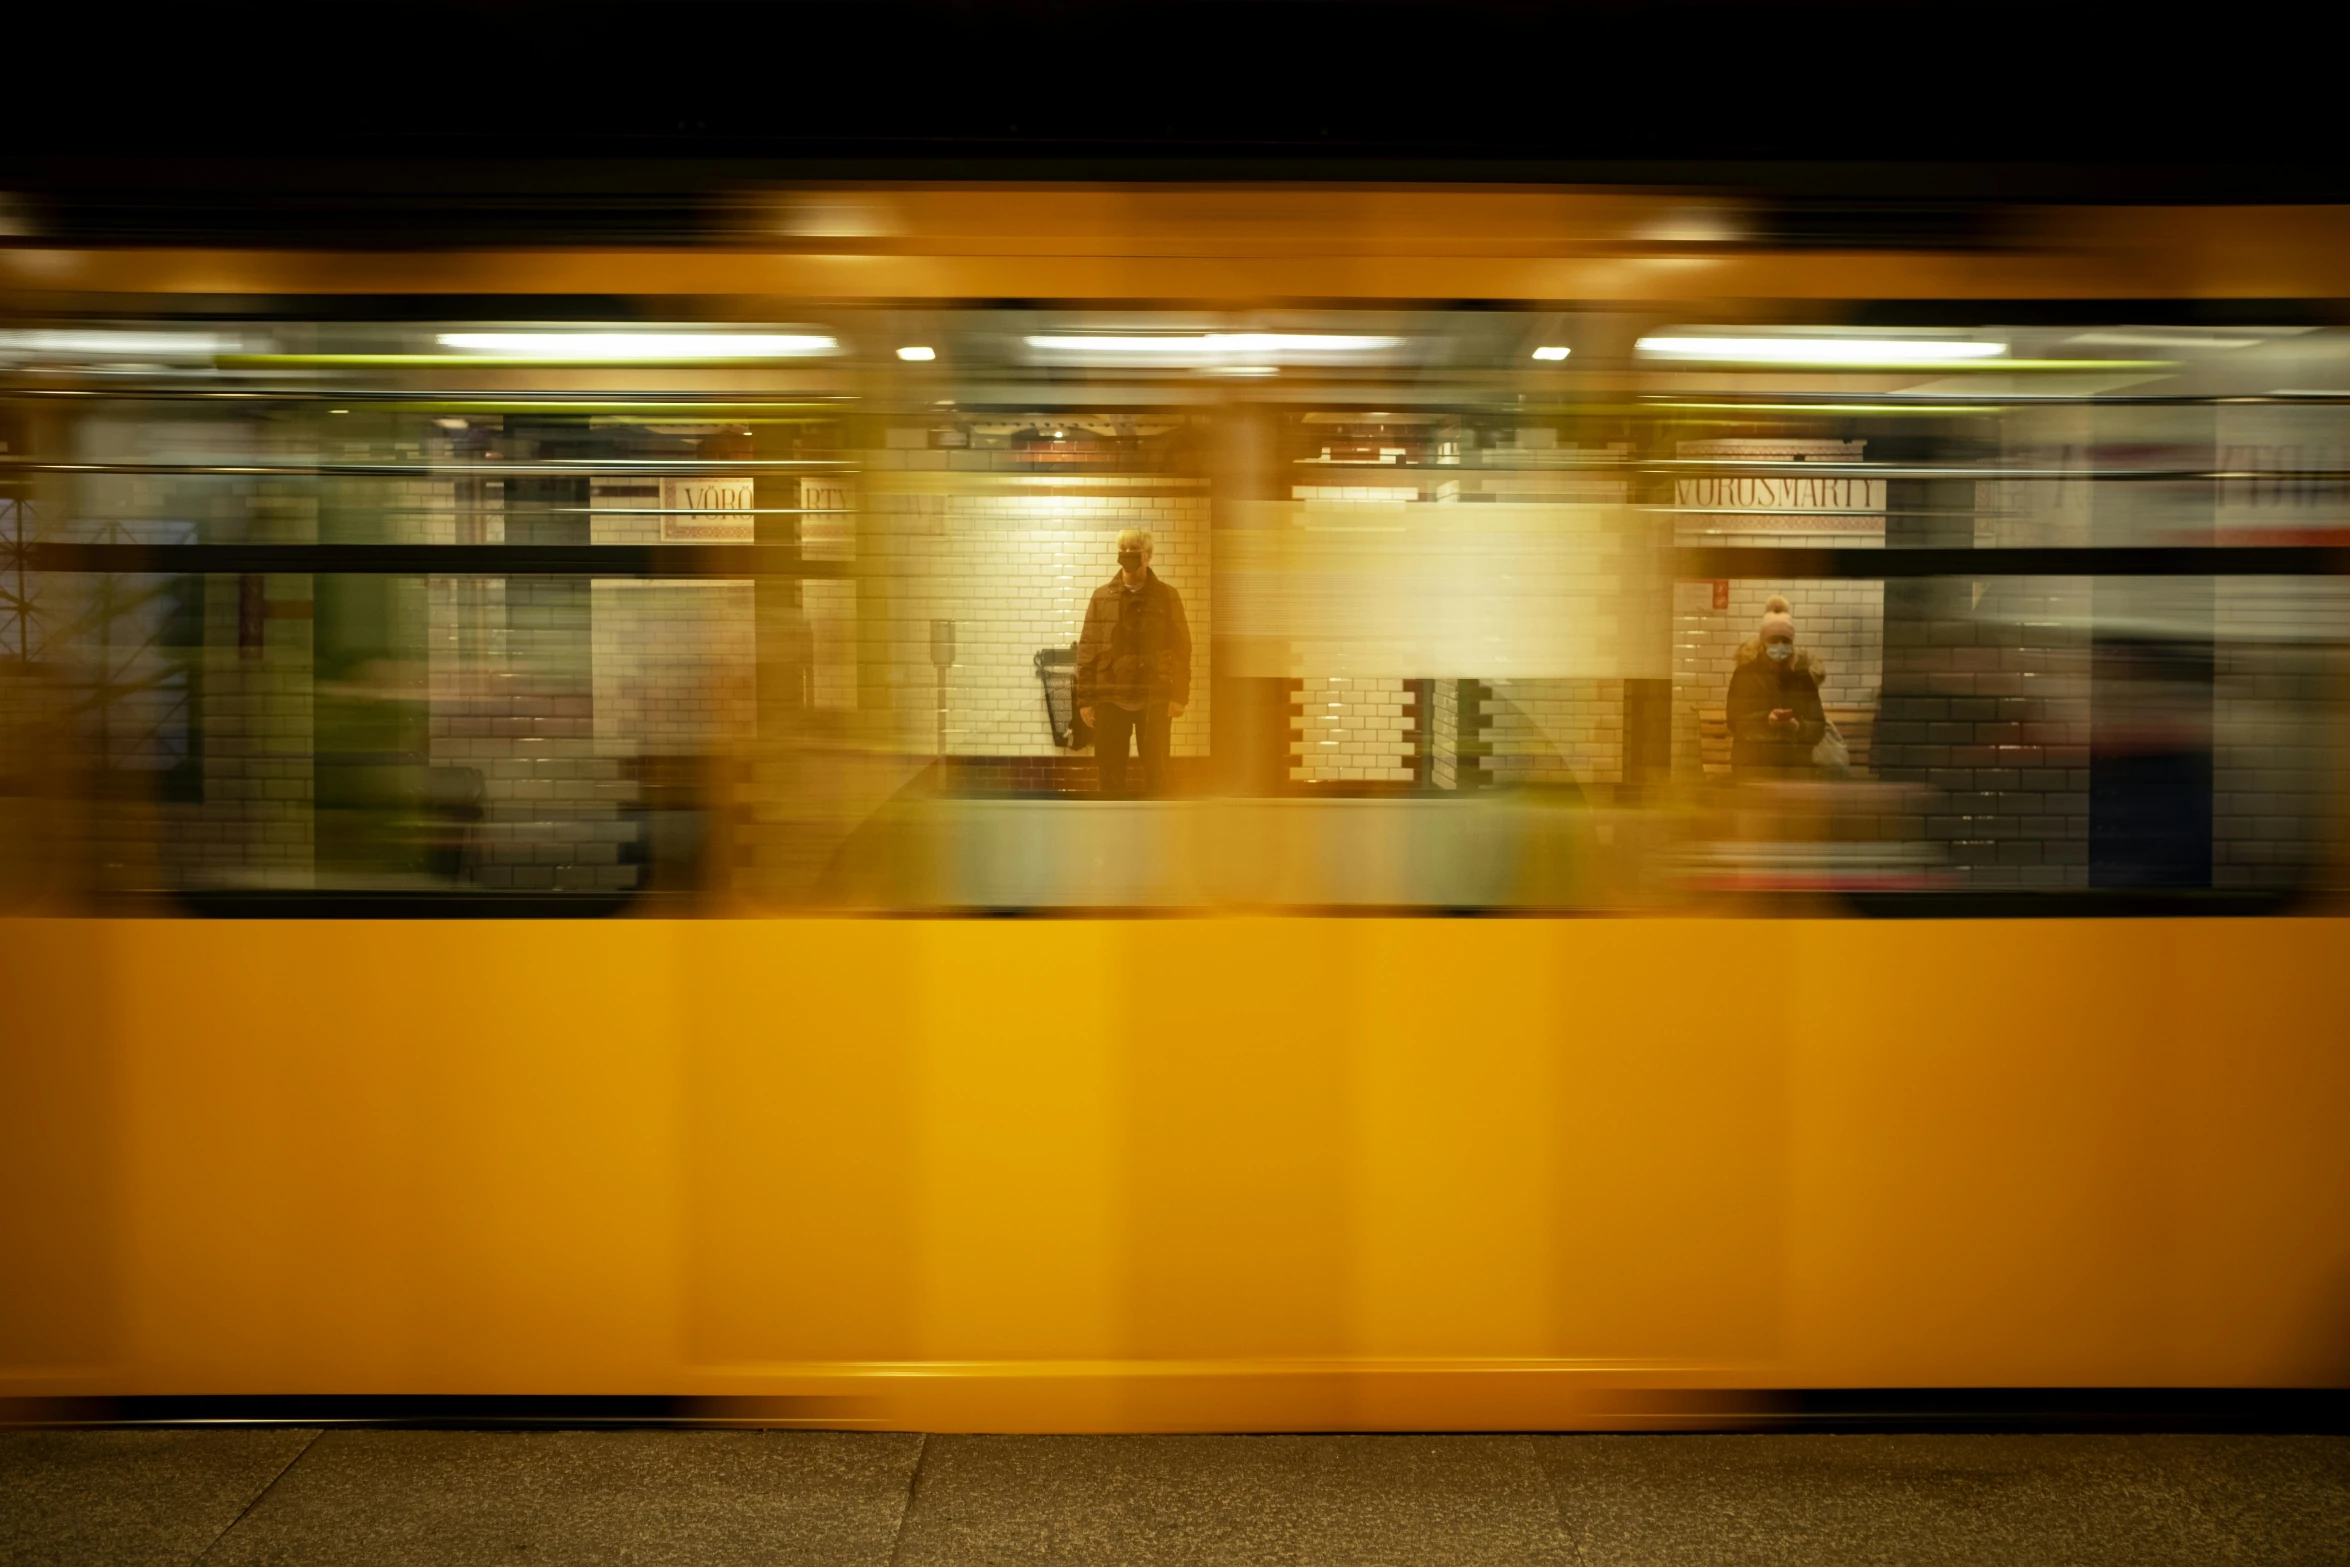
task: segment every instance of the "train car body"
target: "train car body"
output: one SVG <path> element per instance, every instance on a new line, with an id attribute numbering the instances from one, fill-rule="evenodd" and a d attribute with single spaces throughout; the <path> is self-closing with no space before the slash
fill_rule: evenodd
<path id="1" fill-rule="evenodd" d="M 2341 209 L 2036 208 L 1944 248 L 1791 244 L 1734 199 L 1487 188 L 854 187 L 740 193 L 704 246 L 372 253 L 4 247 L 9 619 L 0 965 L 0 1400 L 664 1398 L 717 1419 L 935 1429 L 1502 1429 L 1738 1423 L 1820 1390 L 2329 1389 L 2350 1378 L 2350 982 L 2341 909 L 2350 362 Z M 1195 664 L 1161 799 L 1097 799 L 1066 669 L 1121 530 L 1143 528 L 1190 611 Z M 1750 774 L 1730 682 L 1771 599 L 1787 600 L 1843 746 L 1785 777 Z"/>

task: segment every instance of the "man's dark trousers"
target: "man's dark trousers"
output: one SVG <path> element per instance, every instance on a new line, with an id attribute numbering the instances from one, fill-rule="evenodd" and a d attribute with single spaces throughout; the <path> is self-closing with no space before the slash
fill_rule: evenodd
<path id="1" fill-rule="evenodd" d="M 1102 798 L 1130 798 L 1128 787 L 1129 735 L 1133 737 L 1142 759 L 1142 795 L 1154 797 L 1164 794 L 1171 721 L 1166 703 L 1154 703 L 1139 712 L 1106 701 L 1096 705 L 1095 746 Z"/>

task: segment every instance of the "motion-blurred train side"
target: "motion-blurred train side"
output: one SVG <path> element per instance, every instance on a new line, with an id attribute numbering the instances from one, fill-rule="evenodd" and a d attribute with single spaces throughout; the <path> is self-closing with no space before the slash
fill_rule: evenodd
<path id="1" fill-rule="evenodd" d="M 2040 208 L 1999 214 L 1999 245 L 1797 248 L 1736 197 L 1483 188 L 854 185 L 735 193 L 709 246 L 319 252 L 0 246 L 0 1406 L 37 1416 L 85 1400 L 644 1398 L 761 1422 L 964 1429 L 1504 1428 L 1737 1422 L 1820 1390 L 2325 1389 L 2350 1377 L 2350 970 L 2343 965 L 2350 616 L 2350 284 L 2343 209 Z M 1191 676 L 1158 796 L 1104 798 L 1081 725 L 1086 608 L 1137 529 L 1188 617 Z M 1790 634 L 1819 727 L 1772 715 L 1768 772 L 1732 682 Z"/>

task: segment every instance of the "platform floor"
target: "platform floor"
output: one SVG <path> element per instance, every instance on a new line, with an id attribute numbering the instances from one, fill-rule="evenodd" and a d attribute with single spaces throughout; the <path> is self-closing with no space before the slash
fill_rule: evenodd
<path id="1" fill-rule="evenodd" d="M 1743 1564 L 2116 1564 L 2350 1563 L 2350 1437 L 2146 1435 L 1171 1436 L 1033 1437 L 692 1430 L 472 1431 L 210 1428 L 0 1432 L 0 1564 L 192 1564 L 765 1564 L 896 1567 L 1038 1562 L 1153 1567 L 1310 1567 L 1314 1564 L 1442 1564 L 1446 1567 L 1739 1567 Z"/>

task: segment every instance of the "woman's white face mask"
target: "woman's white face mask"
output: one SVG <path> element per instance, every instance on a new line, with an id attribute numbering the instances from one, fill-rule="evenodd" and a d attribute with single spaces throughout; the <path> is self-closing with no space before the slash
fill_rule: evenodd
<path id="1" fill-rule="evenodd" d="M 1790 642 L 1773 642 L 1766 645 L 1764 649 L 1767 656 L 1776 662 L 1784 663 L 1791 658 L 1794 650 Z"/>

